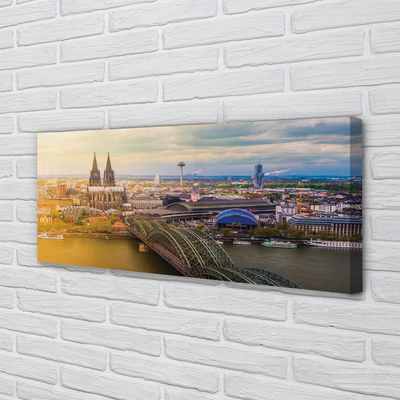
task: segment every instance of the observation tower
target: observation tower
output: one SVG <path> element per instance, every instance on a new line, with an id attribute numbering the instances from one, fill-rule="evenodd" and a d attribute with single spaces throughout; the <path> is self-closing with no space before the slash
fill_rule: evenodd
<path id="1" fill-rule="evenodd" d="M 183 168 L 186 164 L 182 161 L 182 157 L 181 156 L 181 160 L 178 165 L 179 166 L 181 171 L 180 172 L 180 186 L 183 186 Z"/>

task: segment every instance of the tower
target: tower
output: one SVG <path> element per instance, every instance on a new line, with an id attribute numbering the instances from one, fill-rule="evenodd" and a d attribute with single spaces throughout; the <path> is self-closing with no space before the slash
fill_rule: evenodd
<path id="1" fill-rule="evenodd" d="M 101 179 L 100 172 L 97 165 L 96 154 L 95 152 L 94 155 L 94 156 L 92 169 L 90 173 L 89 184 L 89 186 L 101 186 Z"/>
<path id="2" fill-rule="evenodd" d="M 263 167 L 259 162 L 256 166 L 255 164 L 254 177 L 254 188 L 257 189 L 262 189 L 264 188 L 264 184 L 263 179 L 264 178 Z"/>
<path id="3" fill-rule="evenodd" d="M 115 186 L 115 182 L 114 171 L 112 170 L 109 153 L 108 154 L 106 168 L 104 172 L 103 186 L 108 187 L 113 187 Z"/>
<path id="4" fill-rule="evenodd" d="M 183 186 L 183 168 L 186 164 L 182 161 L 182 157 L 181 156 L 181 160 L 179 164 L 178 165 L 180 168 L 181 169 L 180 174 L 180 186 Z"/>

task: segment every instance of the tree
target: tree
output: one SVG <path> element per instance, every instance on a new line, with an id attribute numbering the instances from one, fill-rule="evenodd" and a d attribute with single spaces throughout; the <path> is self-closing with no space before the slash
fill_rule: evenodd
<path id="1" fill-rule="evenodd" d="M 117 220 L 117 218 L 113 215 L 112 214 L 109 218 L 110 223 L 113 225 Z"/>
<path id="2" fill-rule="evenodd" d="M 123 209 L 119 206 L 118 205 L 117 210 L 121 212 L 122 210 Z"/>
<path id="3" fill-rule="evenodd" d="M 266 234 L 266 229 L 261 227 L 257 227 L 256 229 L 255 227 L 255 235 L 259 237 L 264 237 Z"/>
<path id="4" fill-rule="evenodd" d="M 54 209 L 52 211 L 51 209 L 51 214 L 56 218 L 60 218 L 60 212 L 58 210 Z"/>
<path id="5" fill-rule="evenodd" d="M 176 221 L 171 224 L 175 227 L 179 227 L 182 225 L 177 221 Z"/>
<path id="6" fill-rule="evenodd" d="M 60 218 L 55 218 L 55 219 L 52 225 L 52 230 L 59 231 L 66 230 L 68 227 L 68 225 L 63 222 Z"/>
<path id="7" fill-rule="evenodd" d="M 98 233 L 111 233 L 112 231 L 112 227 L 110 221 L 106 220 L 96 220 L 96 221 L 88 226 L 88 228 L 89 232 Z"/>
<path id="8" fill-rule="evenodd" d="M 203 230 L 203 226 L 202 225 L 198 225 L 194 228 L 197 230 L 202 231 Z"/>
<path id="9" fill-rule="evenodd" d="M 278 223 L 276 224 L 276 228 L 279 230 L 286 231 L 290 226 L 288 222 L 281 222 L 283 223 Z"/>
<path id="10" fill-rule="evenodd" d="M 233 230 L 230 228 L 222 228 L 220 232 L 221 232 L 222 235 L 227 236 L 232 236 L 233 234 Z"/>
<path id="11" fill-rule="evenodd" d="M 356 233 L 352 235 L 351 238 L 352 240 L 361 241 L 362 239 L 362 234 Z"/>

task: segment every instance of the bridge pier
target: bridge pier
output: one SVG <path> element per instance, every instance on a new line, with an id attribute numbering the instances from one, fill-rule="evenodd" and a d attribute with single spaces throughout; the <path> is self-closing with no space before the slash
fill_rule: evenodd
<path id="1" fill-rule="evenodd" d="M 153 251 L 149 246 L 142 242 L 139 245 L 139 252 L 143 252 L 145 253 L 149 252 L 153 252 Z"/>

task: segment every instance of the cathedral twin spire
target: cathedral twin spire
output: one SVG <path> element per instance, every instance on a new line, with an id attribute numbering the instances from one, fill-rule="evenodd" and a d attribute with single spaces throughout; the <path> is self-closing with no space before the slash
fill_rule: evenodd
<path id="1" fill-rule="evenodd" d="M 109 153 L 108 154 L 106 168 L 104 171 L 104 174 L 103 185 L 102 185 L 101 180 L 100 171 L 97 164 L 96 153 L 94 153 L 93 165 L 90 174 L 89 182 L 89 186 L 111 186 L 115 186 L 115 180 L 114 171 L 112 170 L 110 158 Z"/>

